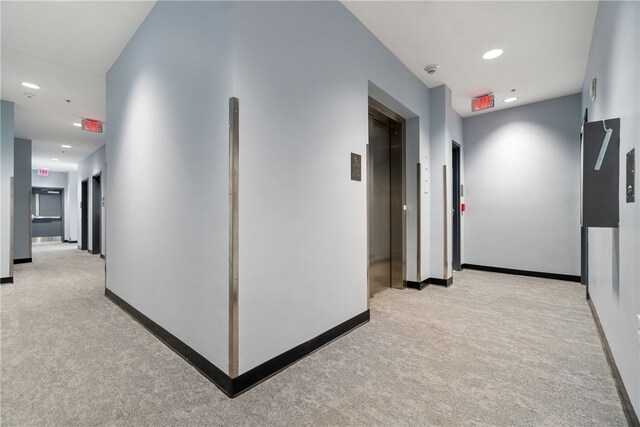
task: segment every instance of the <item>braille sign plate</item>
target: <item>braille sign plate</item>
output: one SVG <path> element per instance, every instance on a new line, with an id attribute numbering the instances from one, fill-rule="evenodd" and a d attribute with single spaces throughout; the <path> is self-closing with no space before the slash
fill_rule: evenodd
<path id="1" fill-rule="evenodd" d="M 351 180 L 357 181 L 361 181 L 361 169 L 362 171 L 361 162 L 361 155 L 353 153 L 351 153 Z"/>

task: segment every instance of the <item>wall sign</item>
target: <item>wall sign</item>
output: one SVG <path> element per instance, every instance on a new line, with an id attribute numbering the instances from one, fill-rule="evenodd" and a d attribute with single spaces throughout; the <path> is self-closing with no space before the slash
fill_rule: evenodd
<path id="1" fill-rule="evenodd" d="M 49 175 L 49 171 L 47 170 L 39 169 L 38 171 L 38 175 L 41 176 L 47 176 Z"/>
<path id="2" fill-rule="evenodd" d="M 102 133 L 102 122 L 96 120 L 84 119 L 82 121 L 82 129 L 84 130 L 98 133 Z"/>
<path id="3" fill-rule="evenodd" d="M 362 171 L 361 162 L 361 155 L 353 153 L 351 153 L 351 180 L 357 181 L 361 181 L 361 169 Z"/>
<path id="4" fill-rule="evenodd" d="M 484 110 L 489 109 L 494 107 L 495 103 L 493 94 L 489 94 L 480 96 L 473 98 L 471 104 L 471 108 L 472 112 L 475 112 Z"/>

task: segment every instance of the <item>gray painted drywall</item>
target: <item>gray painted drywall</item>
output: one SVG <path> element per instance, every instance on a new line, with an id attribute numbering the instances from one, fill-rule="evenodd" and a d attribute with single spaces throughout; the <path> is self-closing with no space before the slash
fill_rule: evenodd
<path id="1" fill-rule="evenodd" d="M 490 113 L 464 119 L 465 153 L 465 203 L 465 263 L 541 272 L 575 275 L 580 275 L 580 180 L 580 95 L 573 95 Z"/>
<path id="2" fill-rule="evenodd" d="M 228 99 L 233 95 L 231 30 L 233 4 L 223 2 L 158 2 L 107 74 L 107 121 L 109 125 L 106 154 L 109 168 L 107 206 L 107 287 L 224 371 L 228 373 L 228 239 L 229 233 L 228 188 Z M 241 118 L 244 105 L 241 100 Z"/>
<path id="3" fill-rule="evenodd" d="M 416 164 L 429 150 L 429 90 L 342 5 L 334 2 L 248 3 L 158 3 L 107 75 L 107 111 L 109 126 L 107 157 L 109 175 L 107 287 L 226 371 L 228 358 L 228 97 L 240 98 L 240 372 L 244 372 L 367 309 L 366 182 L 349 181 L 349 152 L 365 154 L 368 140 L 367 97 L 371 94 L 407 119 L 407 228 L 415 241 Z M 415 279 L 415 242 L 407 242 L 407 279 Z M 429 276 L 428 249 L 422 266 L 425 278 Z M 428 227 L 423 226 L 423 242 L 428 242 Z"/>
<path id="4" fill-rule="evenodd" d="M 430 181 L 431 204 L 428 218 L 430 222 L 430 237 L 427 242 L 430 246 L 431 277 L 446 279 L 452 276 L 452 209 L 452 187 L 453 183 L 452 166 L 452 140 L 463 146 L 462 118 L 453 109 L 451 99 L 451 91 L 445 84 L 430 90 L 430 126 L 431 146 L 429 163 L 431 168 Z M 444 218 L 445 212 L 447 216 L 447 260 L 446 267 L 447 272 L 445 276 Z M 447 200 L 446 209 L 444 209 L 444 181 L 443 168 L 446 164 L 446 188 Z M 464 166 L 463 149 L 461 155 L 461 166 Z M 464 230 L 464 219 L 461 219 L 461 229 Z M 461 172 L 461 183 L 464 183 L 464 174 Z"/>
<path id="5" fill-rule="evenodd" d="M 349 164 L 350 152 L 365 154 L 368 141 L 367 99 L 370 82 L 386 94 L 382 102 L 396 104 L 397 113 L 419 122 L 407 129 L 414 135 L 406 143 L 407 220 L 415 221 L 416 198 L 415 173 L 420 154 L 428 152 L 429 90 L 339 2 L 237 2 L 234 23 L 234 92 L 240 100 L 240 373 L 247 370 L 329 329 L 367 309 L 366 178 L 362 182 L 350 181 Z M 415 280 L 415 243 L 407 249 L 407 279 Z"/>
<path id="6" fill-rule="evenodd" d="M 11 203 L 11 179 L 14 173 L 14 103 L 2 100 L 0 104 L 0 277 L 5 278 L 11 276 L 12 270 L 12 250 L 11 246 L 12 242 Z"/>
<path id="7" fill-rule="evenodd" d="M 14 140 L 14 249 L 14 260 L 31 258 L 31 193 L 32 181 L 31 168 L 32 146 L 31 140 L 16 138 Z"/>
<path id="8" fill-rule="evenodd" d="M 106 221 L 105 206 L 107 202 L 106 191 L 107 193 L 106 160 L 106 145 L 105 144 L 78 164 L 78 170 L 76 175 L 75 196 L 75 204 L 76 208 L 75 215 L 76 233 L 77 239 L 71 240 L 78 240 L 79 247 L 85 236 L 81 236 L 81 199 L 81 182 L 88 179 L 88 199 L 87 203 L 88 217 L 88 236 L 86 236 L 89 250 L 92 248 L 93 238 L 93 222 L 92 218 L 93 212 L 93 190 L 92 177 L 101 173 L 101 193 L 104 203 L 102 208 L 101 217 L 102 236 L 101 243 L 101 254 L 106 254 L 106 240 L 105 233 Z M 69 216 L 74 214 L 70 211 Z"/>
<path id="9" fill-rule="evenodd" d="M 618 230 L 595 228 L 589 229 L 589 290 L 622 378 L 637 414 L 640 414 L 640 321 L 637 317 L 640 312 L 640 203 L 637 195 L 635 203 L 627 204 L 624 195 L 626 153 L 635 147 L 637 166 L 640 146 L 640 2 L 599 2 L 582 95 L 582 111 L 588 107 L 590 121 L 620 117 L 620 221 Z M 597 98 L 593 103 L 589 95 L 589 88 L 592 78 L 597 78 Z M 636 189 L 639 183 L 636 171 Z"/>
<path id="10" fill-rule="evenodd" d="M 66 193 L 67 181 L 67 172 L 56 172 L 50 171 L 47 176 L 42 176 L 38 175 L 38 170 L 31 170 L 31 175 L 32 187 L 40 187 L 47 188 L 45 187 L 60 188 L 65 189 Z"/>
<path id="11" fill-rule="evenodd" d="M 78 171 L 69 171 L 67 174 L 67 180 L 65 196 L 65 240 L 73 242 L 78 240 L 78 209 L 79 205 L 78 196 Z"/>

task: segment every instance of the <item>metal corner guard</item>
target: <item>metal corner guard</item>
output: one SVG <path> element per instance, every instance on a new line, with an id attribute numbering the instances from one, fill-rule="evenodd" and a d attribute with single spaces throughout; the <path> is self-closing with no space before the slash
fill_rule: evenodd
<path id="1" fill-rule="evenodd" d="M 228 369 L 231 379 L 238 377 L 239 365 L 239 331 L 238 327 L 239 319 L 239 305 L 238 301 L 239 281 L 238 255 L 239 249 L 239 128 L 239 99 L 232 96 L 229 100 L 229 172 L 230 176 L 229 195 L 230 227 L 229 250 L 229 364 Z"/>

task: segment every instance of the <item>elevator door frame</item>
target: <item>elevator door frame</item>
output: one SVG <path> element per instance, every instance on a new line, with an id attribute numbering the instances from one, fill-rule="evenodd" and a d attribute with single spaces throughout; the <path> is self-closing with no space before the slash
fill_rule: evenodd
<path id="1" fill-rule="evenodd" d="M 402 185 L 401 193 L 401 205 L 406 207 L 406 123 L 405 119 L 373 98 L 369 96 L 368 103 L 369 118 L 373 118 L 378 121 L 391 124 L 394 122 L 399 125 L 401 130 L 398 135 L 401 145 L 401 173 L 402 177 L 401 181 Z M 371 271 L 372 267 L 370 257 L 371 250 L 370 245 L 370 228 L 371 215 L 369 211 L 369 204 L 372 199 L 372 178 L 369 163 L 370 150 L 369 143 L 367 143 L 367 239 L 367 302 L 374 296 L 371 292 Z M 402 289 L 406 288 L 407 279 L 406 264 L 406 210 L 402 209 L 402 221 L 401 232 L 402 236 L 401 260 L 402 264 L 402 279 L 399 287 L 392 284 L 392 288 L 398 289 Z"/>

